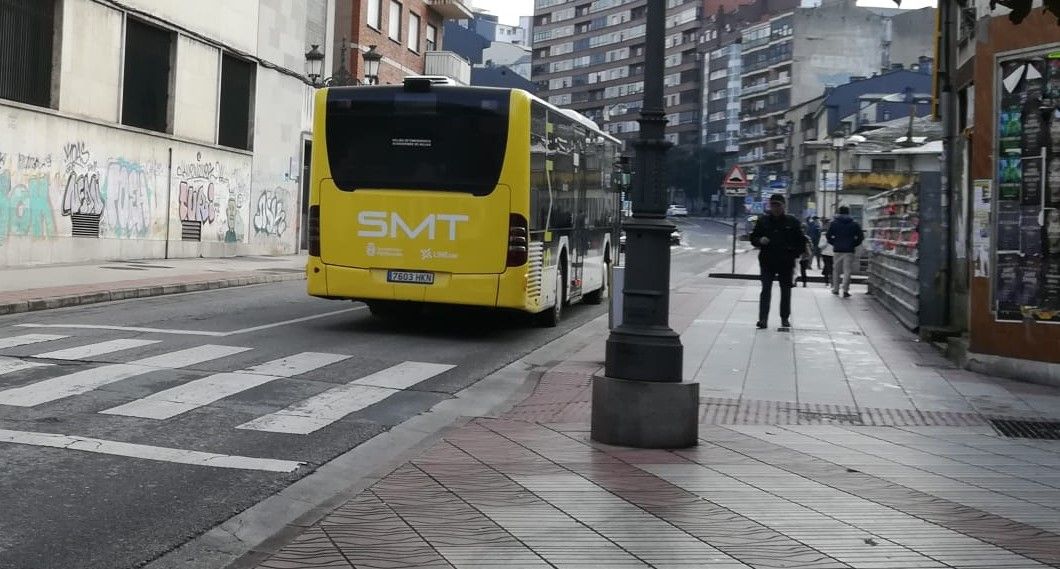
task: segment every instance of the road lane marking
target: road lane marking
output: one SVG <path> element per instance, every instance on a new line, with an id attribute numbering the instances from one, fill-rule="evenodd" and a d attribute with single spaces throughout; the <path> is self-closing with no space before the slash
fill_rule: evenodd
<path id="1" fill-rule="evenodd" d="M 417 362 L 405 362 L 328 390 L 278 411 L 257 418 L 236 427 L 242 429 L 293 434 L 309 434 L 369 406 L 384 400 L 392 395 L 456 367 L 452 365 Z"/>
<path id="2" fill-rule="evenodd" d="M 0 375 L 2 375 L 31 368 L 48 366 L 53 364 L 26 361 L 16 358 L 4 357 L 0 356 Z"/>
<path id="3" fill-rule="evenodd" d="M 350 358 L 346 355 L 310 352 L 303 352 L 238 372 L 218 373 L 105 410 L 99 413 L 161 420 L 173 417 L 252 388 L 286 377 L 298 375 Z"/>
<path id="4" fill-rule="evenodd" d="M 724 253 L 728 252 L 728 249 L 726 248 L 719 248 L 717 251 L 717 253 Z"/>
<path id="5" fill-rule="evenodd" d="M 144 333 L 152 333 L 176 335 L 186 335 L 216 337 L 223 337 L 254 332 L 285 325 L 304 322 L 350 312 L 368 309 L 366 305 L 350 308 L 253 327 L 224 332 L 214 331 L 172 329 L 81 324 L 53 324 L 31 323 L 16 324 L 17 327 L 32 328 L 82 329 L 99 330 L 105 330 Z"/>
<path id="6" fill-rule="evenodd" d="M 33 356 L 42 359 L 81 360 L 101 355 L 159 343 L 159 340 L 116 339 L 40 354 Z"/>
<path id="7" fill-rule="evenodd" d="M 42 381 L 21 387 L 0 391 L 0 405 L 30 407 L 88 392 L 112 383 L 150 372 L 166 369 L 178 369 L 250 350 L 250 348 L 214 345 L 210 344 L 150 357 L 123 364 L 113 364 L 80 371 Z"/>
<path id="8" fill-rule="evenodd" d="M 703 248 L 699 250 L 701 251 L 699 252 L 706 253 L 712 251 L 712 249 L 710 248 Z"/>
<path id="9" fill-rule="evenodd" d="M 23 335 L 0 339 L 0 349 L 8 348 L 62 339 L 68 337 L 63 335 L 41 334 L 27 334 Z"/>
<path id="10" fill-rule="evenodd" d="M 174 463 L 221 468 L 287 473 L 297 470 L 304 462 L 220 454 L 173 448 L 137 444 L 108 440 L 57 434 L 0 429 L 0 443 L 7 443 L 56 448 Z"/>

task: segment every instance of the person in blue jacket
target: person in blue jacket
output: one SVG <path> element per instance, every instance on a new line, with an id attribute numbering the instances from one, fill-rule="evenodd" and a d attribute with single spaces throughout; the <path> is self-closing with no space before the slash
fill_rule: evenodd
<path id="1" fill-rule="evenodd" d="M 827 242 L 832 246 L 834 253 L 832 284 L 832 295 L 838 295 L 841 285 L 844 299 L 850 297 L 849 289 L 851 276 L 856 258 L 856 249 L 863 242 L 864 233 L 860 225 L 850 217 L 849 206 L 840 206 L 838 214 L 829 226 L 826 236 Z"/>

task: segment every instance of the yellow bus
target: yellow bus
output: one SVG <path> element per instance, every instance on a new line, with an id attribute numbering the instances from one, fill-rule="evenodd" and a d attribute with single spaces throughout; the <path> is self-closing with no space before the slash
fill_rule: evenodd
<path id="1" fill-rule="evenodd" d="M 307 289 L 310 296 L 364 301 L 376 316 L 399 316 L 428 303 L 489 307 L 534 313 L 543 325 L 556 326 L 565 305 L 579 301 L 598 303 L 606 296 L 610 263 L 617 258 L 620 192 L 611 182 L 621 143 L 577 113 L 555 107 L 523 90 L 442 85 L 430 78 L 413 77 L 399 86 L 331 87 L 316 92 L 308 223 Z"/>

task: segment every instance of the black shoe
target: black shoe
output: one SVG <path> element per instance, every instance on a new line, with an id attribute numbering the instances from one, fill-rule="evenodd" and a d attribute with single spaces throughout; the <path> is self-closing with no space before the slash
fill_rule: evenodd
<path id="1" fill-rule="evenodd" d="M 832 294 L 838 296 L 839 292 L 835 290 L 832 290 Z"/>
<path id="2" fill-rule="evenodd" d="M 852 295 L 848 292 L 844 292 L 843 295 L 844 298 L 850 298 Z"/>
<path id="3" fill-rule="evenodd" d="M 761 320 L 756 323 L 756 327 L 759 329 L 766 329 L 767 325 L 766 321 L 761 321 Z"/>
<path id="4" fill-rule="evenodd" d="M 782 319 L 781 326 L 783 328 L 789 328 L 791 327 L 790 322 L 789 320 L 785 319 L 783 321 Z"/>

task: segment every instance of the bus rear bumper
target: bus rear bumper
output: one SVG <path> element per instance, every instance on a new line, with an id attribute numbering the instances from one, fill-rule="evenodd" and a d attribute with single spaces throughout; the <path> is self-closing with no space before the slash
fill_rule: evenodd
<path id="1" fill-rule="evenodd" d="M 465 274 L 435 273 L 435 283 L 428 285 L 387 282 L 387 269 L 366 269 L 326 265 L 318 262 L 307 267 L 308 293 L 313 296 L 328 298 L 346 298 L 356 300 L 387 300 L 504 308 L 511 308 L 525 311 L 533 309 L 525 303 L 525 278 L 510 271 L 503 274 Z"/>

